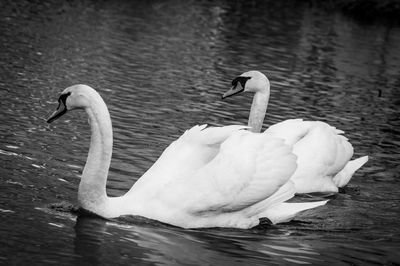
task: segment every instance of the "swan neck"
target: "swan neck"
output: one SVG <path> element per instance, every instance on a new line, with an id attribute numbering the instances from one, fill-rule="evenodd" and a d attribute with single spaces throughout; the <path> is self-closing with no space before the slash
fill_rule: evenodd
<path id="1" fill-rule="evenodd" d="M 269 90 L 267 90 L 262 92 L 260 91 L 256 92 L 253 98 L 253 100 L 251 108 L 249 117 L 248 126 L 251 127 L 250 131 L 257 133 L 261 132 L 262 127 L 263 123 L 265 117 L 269 99 Z"/>
<path id="2" fill-rule="evenodd" d="M 80 207 L 101 215 L 107 202 L 106 185 L 107 179 L 112 153 L 112 145 L 113 140 L 111 119 L 106 105 L 99 95 L 97 97 L 93 97 L 89 106 L 85 108 L 86 111 L 89 117 L 89 122 L 91 129 L 91 139 L 89 151 L 86 163 L 83 171 L 78 193 L 78 200 Z"/>

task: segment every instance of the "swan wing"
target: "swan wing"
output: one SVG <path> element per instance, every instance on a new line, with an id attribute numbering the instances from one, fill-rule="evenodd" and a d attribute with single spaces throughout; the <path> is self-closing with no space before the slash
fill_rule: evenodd
<path id="1" fill-rule="evenodd" d="M 282 204 L 287 200 L 294 196 L 295 190 L 293 183 L 289 180 L 296 168 L 296 157 L 292 152 L 292 148 L 284 143 L 282 139 L 273 137 L 269 134 L 257 134 L 242 130 L 242 126 L 234 126 L 215 128 L 205 128 L 205 126 L 196 126 L 188 131 L 166 149 L 160 158 L 150 170 L 140 179 L 135 184 L 131 200 L 139 201 L 143 207 L 141 213 L 146 217 L 183 227 L 191 228 L 200 227 L 226 227 L 249 228 L 258 224 L 261 217 L 267 217 L 274 223 L 290 220 L 300 211 L 316 207 L 324 203 L 315 203 L 305 206 L 298 204 Z"/>
<path id="2" fill-rule="evenodd" d="M 133 193 L 133 190 L 138 190 L 147 186 L 151 186 L 151 191 L 157 191 L 157 188 L 161 188 L 173 180 L 192 175 L 199 169 L 211 161 L 219 152 L 221 143 L 227 139 L 232 134 L 237 131 L 248 127 L 236 125 L 221 127 L 207 127 L 207 125 L 197 125 L 188 130 L 166 148 L 157 161 L 148 170 L 134 185 L 128 193 Z"/>
<path id="3" fill-rule="evenodd" d="M 323 122 L 317 121 L 304 121 L 301 119 L 292 119 L 273 125 L 265 131 L 275 136 L 284 138 L 286 144 L 293 145 L 293 151 L 297 156 L 298 168 L 291 179 L 295 184 L 298 193 L 319 192 L 338 192 L 337 184 L 339 182 L 334 182 L 333 177 L 345 167 L 347 163 L 353 155 L 353 148 L 346 137 L 342 135 L 343 131 L 337 129 Z"/>
<path id="4" fill-rule="evenodd" d="M 169 209 L 176 209 L 175 217 L 183 213 L 186 214 L 180 219 L 182 227 L 207 227 L 211 226 L 232 227 L 240 227 L 247 228 L 258 223 L 259 214 L 272 205 L 290 198 L 294 195 L 294 190 L 283 191 L 281 196 L 275 196 L 275 200 L 267 200 L 285 184 L 296 169 L 296 156 L 291 152 L 291 148 L 283 143 L 283 140 L 264 134 L 257 134 L 246 131 L 235 131 L 227 140 L 223 142 L 217 155 L 209 162 L 191 175 L 184 176 L 168 184 L 159 196 Z"/>
<path id="5" fill-rule="evenodd" d="M 282 140 L 266 135 L 260 134 L 256 134 L 246 131 L 239 131 L 234 134 L 223 143 L 220 151 L 216 157 L 208 164 L 201 169 L 192 177 L 185 179 L 189 182 L 193 181 L 189 179 L 195 179 L 199 181 L 197 185 L 201 185 L 206 190 L 208 190 L 209 197 L 203 198 L 203 203 L 197 208 L 203 212 L 209 209 L 213 210 L 220 206 L 218 211 L 222 212 L 227 211 L 236 211 L 250 206 L 271 196 L 282 186 L 287 182 L 296 169 L 296 156 L 294 156 L 290 147 L 284 144 Z M 204 195 L 200 194 L 199 199 Z"/>

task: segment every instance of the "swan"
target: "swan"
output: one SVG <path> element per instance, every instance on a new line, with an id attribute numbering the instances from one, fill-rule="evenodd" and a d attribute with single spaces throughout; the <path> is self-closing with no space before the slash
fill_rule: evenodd
<path id="1" fill-rule="evenodd" d="M 209 127 L 197 125 L 188 130 L 168 146 L 151 168 L 140 177 L 126 194 L 118 197 L 107 197 L 106 184 L 112 154 L 113 136 L 111 120 L 106 104 L 97 91 L 86 85 L 79 84 L 66 88 L 59 97 L 57 110 L 46 121 L 51 123 L 69 111 L 75 109 L 84 109 L 88 115 L 91 132 L 90 148 L 78 189 L 78 201 L 79 207 L 107 219 L 127 215 L 141 216 L 183 228 L 215 227 L 250 228 L 259 224 L 259 218 L 267 217 L 272 223 L 287 222 L 301 211 L 323 205 L 327 201 L 297 203 L 285 203 L 295 194 L 294 185 L 289 179 L 296 168 L 296 157 L 292 152 L 290 146 L 284 144 L 282 140 L 267 133 L 262 135 L 243 130 L 244 126 Z"/>
<path id="2" fill-rule="evenodd" d="M 348 183 L 355 172 L 357 170 L 368 161 L 368 156 L 364 156 L 354 160 L 350 160 L 353 155 L 353 147 L 345 136 L 342 135 L 344 132 L 324 122 L 318 121 L 305 121 L 302 119 L 289 119 L 271 126 L 263 133 L 271 135 L 284 139 L 285 144 L 293 146 L 293 152 L 297 157 L 297 168 L 291 178 L 295 185 L 296 189 L 296 193 L 329 192 L 338 192 L 338 188 L 343 187 Z M 262 127 L 268 104 L 270 93 L 270 83 L 267 77 L 262 73 L 258 71 L 248 71 L 235 78 L 232 82 L 232 87 L 222 95 L 223 99 L 237 94 L 243 92 L 253 92 L 254 96 L 249 116 L 248 125 L 251 131 L 257 133 L 261 132 Z"/>

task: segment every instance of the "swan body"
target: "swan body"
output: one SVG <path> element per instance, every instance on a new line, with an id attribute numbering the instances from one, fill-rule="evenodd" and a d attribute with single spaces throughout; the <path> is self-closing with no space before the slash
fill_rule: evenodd
<path id="1" fill-rule="evenodd" d="M 137 215 L 185 228 L 212 227 L 224 227 L 249 228 L 257 225 L 260 218 L 265 217 L 274 223 L 285 222 L 293 218 L 298 212 L 325 204 L 326 201 L 302 203 L 286 203 L 285 201 L 294 196 L 295 190 L 293 182 L 289 181 L 290 177 L 296 170 L 296 157 L 292 152 L 292 148 L 281 139 L 274 137 L 271 133 L 257 134 L 244 130 L 242 126 L 231 126 L 206 128 L 206 125 L 194 126 L 169 145 L 150 169 L 139 179 L 125 195 L 118 197 L 108 197 L 106 193 L 106 184 L 112 152 L 112 128 L 110 116 L 106 105 L 100 95 L 91 87 L 84 85 L 75 85 L 64 90 L 59 99 L 59 106 L 47 121 L 53 121 L 71 109 L 83 109 L 88 113 L 91 130 L 91 141 L 88 155 L 78 190 L 78 202 L 81 207 L 105 218 L 113 218 L 124 215 Z"/>
<path id="2" fill-rule="evenodd" d="M 297 168 L 291 178 L 295 185 L 297 193 L 326 192 L 338 192 L 338 188 L 347 185 L 353 174 L 364 164 L 368 161 L 368 155 L 354 160 L 350 160 L 353 155 L 353 148 L 348 140 L 343 134 L 344 132 L 335 128 L 324 122 L 318 121 L 305 121 L 301 119 L 290 119 L 285 121 L 275 124 L 268 128 L 263 134 L 270 134 L 276 137 L 284 139 L 284 143 L 293 147 L 293 152 L 297 157 Z M 248 124 L 252 132 L 260 132 L 266 112 L 270 93 L 270 83 L 267 77 L 259 71 L 248 71 L 233 80 L 231 89 L 224 94 L 223 98 L 234 95 L 243 91 L 255 93 L 250 113 Z"/>

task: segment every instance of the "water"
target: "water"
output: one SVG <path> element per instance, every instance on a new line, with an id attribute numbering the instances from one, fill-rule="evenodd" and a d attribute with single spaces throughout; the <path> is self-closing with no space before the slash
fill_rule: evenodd
<path id="1" fill-rule="evenodd" d="M 162 265 L 262 265 L 281 264 L 350 265 L 399 264 L 400 260 L 395 252 L 400 244 L 399 194 L 400 94 L 400 27 L 381 24 L 362 24 L 338 13 L 330 13 L 292 1 L 253 1 L 249 3 L 229 1 L 153 1 L 135 3 L 130 1 L 83 1 L 33 3 L 26 1 L 2 1 L 0 5 L 0 159 L 1 163 L 0 226 L 0 264 L 9 265 L 121 265 L 125 264 Z M 99 90 L 110 110 L 114 129 L 114 151 L 107 189 L 110 196 L 122 195 L 148 169 L 168 144 L 194 124 L 224 125 L 246 123 L 252 95 L 244 95 L 222 101 L 220 97 L 235 76 L 250 69 L 257 69 L 267 74 L 271 81 L 272 93 L 265 127 L 282 120 L 297 117 L 325 121 L 345 131 L 355 148 L 355 156 L 369 154 L 370 160 L 354 177 L 345 191 L 332 197 L 326 206 L 304 214 L 288 224 L 245 230 L 221 229 L 186 230 L 148 221 L 108 221 L 50 209 L 49 204 L 64 202 L 75 204 L 79 179 L 89 146 L 89 129 L 84 112 L 72 112 L 49 126 L 44 119 L 55 109 L 58 93 L 66 87 L 78 83 L 88 84 Z"/>

